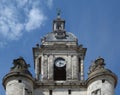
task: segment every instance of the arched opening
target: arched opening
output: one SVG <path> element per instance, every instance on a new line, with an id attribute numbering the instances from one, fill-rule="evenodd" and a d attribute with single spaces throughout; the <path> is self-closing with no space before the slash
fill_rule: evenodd
<path id="1" fill-rule="evenodd" d="M 79 63 L 78 61 L 78 66 L 79 76 L 79 80 L 81 80 L 81 58 L 78 59 Z"/>
<path id="2" fill-rule="evenodd" d="M 55 61 L 54 66 L 54 80 L 58 81 L 65 80 L 66 80 L 66 67 L 65 60 L 61 58 L 57 58 Z"/>

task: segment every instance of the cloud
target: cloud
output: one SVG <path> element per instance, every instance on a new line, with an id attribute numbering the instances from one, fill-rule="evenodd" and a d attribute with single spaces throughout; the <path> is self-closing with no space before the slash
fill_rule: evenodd
<path id="1" fill-rule="evenodd" d="M 47 0 L 47 4 L 49 8 L 51 8 L 53 4 L 53 0 Z"/>
<path id="2" fill-rule="evenodd" d="M 36 8 L 32 8 L 34 9 L 31 9 L 28 15 L 28 20 L 25 26 L 26 30 L 29 31 L 37 28 L 43 25 L 43 23 L 46 19 L 46 15 L 45 17 L 44 15 L 41 11 Z"/>
<path id="3" fill-rule="evenodd" d="M 0 46 L 5 45 L 1 43 L 2 41 L 2 37 L 6 42 L 9 41 L 17 40 L 24 34 L 22 33 L 29 32 L 30 32 L 34 30 L 42 27 L 45 22 L 47 18 L 48 17 L 44 14 L 43 9 L 45 7 L 51 8 L 52 6 L 53 0 L 44 0 L 46 1 L 40 0 L 21 0 L 23 1 L 19 0 L 0 0 L 1 4 L 0 2 Z M 42 2 L 47 2 L 45 3 Z"/>

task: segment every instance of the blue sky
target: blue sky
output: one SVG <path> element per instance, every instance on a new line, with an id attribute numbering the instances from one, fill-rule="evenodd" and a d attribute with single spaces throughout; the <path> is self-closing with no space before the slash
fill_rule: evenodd
<path id="1" fill-rule="evenodd" d="M 8 73 L 12 64 L 13 59 L 17 58 L 22 55 L 25 59 L 27 63 L 31 64 L 31 66 L 30 70 L 33 74 L 34 77 L 33 61 L 32 48 L 37 44 L 35 43 L 40 43 L 40 39 L 47 33 L 52 31 L 52 22 L 56 17 L 56 11 L 59 7 L 62 11 L 61 15 L 66 21 L 66 31 L 71 32 L 77 36 L 79 41 L 79 44 L 83 44 L 83 46 L 87 48 L 87 51 L 85 59 L 85 69 L 86 79 L 87 77 L 87 72 L 92 60 L 94 60 L 100 56 L 104 58 L 105 59 L 106 67 L 113 71 L 118 77 L 119 79 L 120 73 L 119 71 L 120 65 L 119 61 L 120 57 L 120 42 L 119 44 L 120 38 L 120 0 L 21 0 L 0 0 L 0 55 L 0 65 L 1 67 L 0 72 L 1 70 L 0 77 L 0 95 L 5 95 L 5 92 L 2 86 L 2 79 L 4 75 Z M 119 95 L 120 92 L 119 87 L 120 89 L 120 84 L 118 81 L 118 84 L 116 88 L 115 95 Z"/>

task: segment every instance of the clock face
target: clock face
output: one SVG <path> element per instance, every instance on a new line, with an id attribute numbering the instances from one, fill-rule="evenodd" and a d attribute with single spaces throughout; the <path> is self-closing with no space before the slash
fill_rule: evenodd
<path id="1" fill-rule="evenodd" d="M 55 65 L 55 66 L 60 67 L 64 67 L 66 64 L 64 59 L 60 58 L 58 58 L 57 60 L 56 58 Z"/>

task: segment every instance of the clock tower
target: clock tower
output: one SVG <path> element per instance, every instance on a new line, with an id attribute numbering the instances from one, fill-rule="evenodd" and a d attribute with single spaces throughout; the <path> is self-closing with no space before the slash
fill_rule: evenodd
<path id="1" fill-rule="evenodd" d="M 67 81 L 84 81 L 84 60 L 85 54 L 87 49 L 82 46 L 83 45 L 78 45 L 78 41 L 76 36 L 75 35 L 71 33 L 66 31 L 65 28 L 65 20 L 61 19 L 60 15 L 59 13 L 57 17 L 54 21 L 53 19 L 53 31 L 44 36 L 41 41 L 42 41 L 42 44 L 40 46 L 33 48 L 34 60 L 35 72 L 36 76 L 36 80 L 38 80 L 42 82 L 44 81 L 48 82 L 51 81 L 55 82 L 60 81 L 58 82 L 63 82 L 63 83 Z"/>

